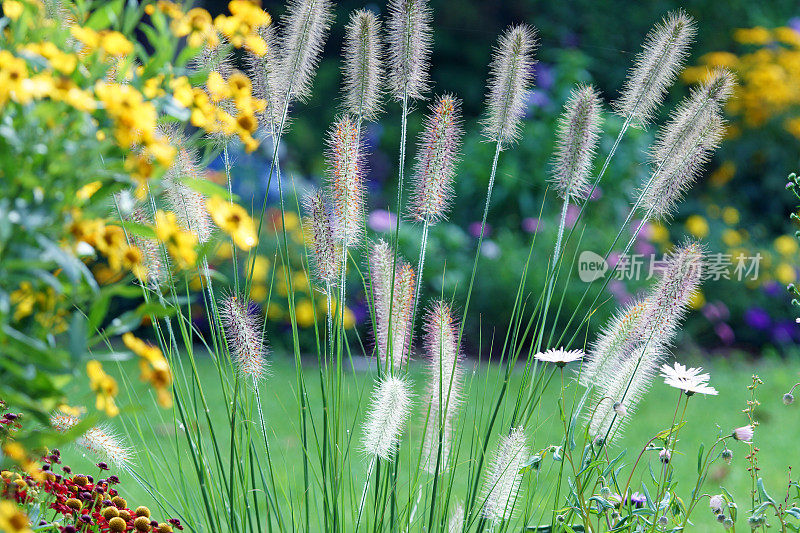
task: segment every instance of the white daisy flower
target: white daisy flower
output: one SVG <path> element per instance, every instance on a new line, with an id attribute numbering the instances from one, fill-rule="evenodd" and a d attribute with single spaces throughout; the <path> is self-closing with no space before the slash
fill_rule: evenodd
<path id="1" fill-rule="evenodd" d="M 534 355 L 535 359 L 544 362 L 553 363 L 560 367 L 564 366 L 568 363 L 580 360 L 586 355 L 582 350 L 566 350 L 562 348 L 557 348 L 555 349 L 550 349 L 545 352 L 540 352 Z"/>
<path id="2" fill-rule="evenodd" d="M 751 424 L 746 426 L 740 427 L 733 430 L 732 435 L 734 438 L 736 440 L 749 443 L 753 441 L 752 440 L 754 435 L 754 428 Z"/>
<path id="3" fill-rule="evenodd" d="M 661 370 L 661 375 L 664 379 L 665 384 L 683 391 L 689 396 L 696 393 L 712 395 L 717 395 L 719 392 L 708 384 L 710 377 L 709 373 L 702 373 L 702 368 L 688 368 L 676 362 L 672 368 L 666 364 L 662 365 Z"/>

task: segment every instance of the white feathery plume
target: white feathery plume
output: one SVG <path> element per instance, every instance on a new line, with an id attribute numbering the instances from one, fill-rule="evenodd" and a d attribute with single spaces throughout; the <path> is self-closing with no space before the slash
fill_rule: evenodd
<path id="1" fill-rule="evenodd" d="M 197 71 L 216 72 L 220 74 L 222 78 L 227 80 L 234 71 L 233 60 L 233 55 L 231 51 L 231 46 L 221 34 L 217 46 L 210 46 L 206 43 L 192 61 L 193 69 Z"/>
<path id="2" fill-rule="evenodd" d="M 206 207 L 207 197 L 203 194 L 187 185 L 194 180 L 204 180 L 198 164 L 198 157 L 194 150 L 189 147 L 183 134 L 175 128 L 163 129 L 163 132 L 178 152 L 172 164 L 165 173 L 163 179 L 165 197 L 170 210 L 174 212 L 179 224 L 185 229 L 195 234 L 199 243 L 209 242 L 214 230 L 214 226 Z"/>
<path id="3" fill-rule="evenodd" d="M 413 268 L 398 255 L 396 262 L 391 246 L 380 238 L 371 248 L 369 256 L 370 275 L 376 325 L 378 356 L 383 369 L 400 370 L 408 359 L 412 337 L 412 310 L 414 298 L 415 276 Z"/>
<path id="4" fill-rule="evenodd" d="M 247 50 L 245 57 L 246 69 L 252 84 L 252 96 L 266 101 L 266 110 L 258 115 L 262 126 L 268 135 L 277 136 L 285 104 L 286 79 L 280 61 L 278 41 L 274 24 L 261 26 L 256 29 L 256 34 L 267 44 L 267 52 L 263 55 L 257 55 Z"/>
<path id="5" fill-rule="evenodd" d="M 281 41 L 282 56 L 281 61 L 282 74 L 287 85 L 284 89 L 290 101 L 304 101 L 310 96 L 312 83 L 324 44 L 328 30 L 333 20 L 332 5 L 329 0 L 290 0 L 287 4 L 287 13 L 282 19 L 283 30 Z"/>
<path id="6" fill-rule="evenodd" d="M 334 284 L 341 269 L 341 256 L 337 253 L 332 224 L 331 215 L 322 190 L 317 190 L 307 196 L 305 202 L 305 208 L 307 216 L 311 249 L 311 255 L 313 270 L 318 279 L 327 284 Z"/>
<path id="7" fill-rule="evenodd" d="M 261 325 L 252 311 L 250 301 L 241 299 L 234 295 L 228 295 L 223 298 L 220 305 L 220 315 L 226 336 L 227 344 L 237 371 L 242 377 L 251 379 L 255 384 L 267 374 L 267 349 L 263 338 Z"/>
<path id="8" fill-rule="evenodd" d="M 665 218 L 671 213 L 684 192 L 692 185 L 724 135 L 724 122 L 721 116 L 721 108 L 731 95 L 735 82 L 733 75 L 727 70 L 720 69 L 712 72 L 709 78 L 676 108 L 666 125 L 659 130 L 650 152 L 650 157 L 653 175 L 641 189 L 640 205 L 649 218 Z"/>
<path id="9" fill-rule="evenodd" d="M 382 50 L 380 40 L 380 22 L 377 16 L 369 10 L 362 9 L 353 12 L 345 31 L 344 58 L 342 70 L 344 80 L 345 102 L 345 108 L 350 113 L 368 120 L 374 120 L 380 113 L 380 96 L 383 72 L 382 65 Z"/>
<path id="10" fill-rule="evenodd" d="M 512 428 L 508 435 L 502 436 L 493 455 L 486 473 L 483 488 L 483 496 L 485 500 L 483 511 L 484 517 L 494 523 L 498 523 L 510 519 L 513 513 L 520 488 L 523 475 L 521 471 L 529 458 L 529 452 L 523 427 Z"/>
<path id="11" fill-rule="evenodd" d="M 680 71 L 687 56 L 696 31 L 695 21 L 682 10 L 670 13 L 648 33 L 643 44 L 643 50 L 637 55 L 634 65 L 629 71 L 618 100 L 614 102 L 615 111 L 627 120 L 635 127 L 643 127 L 651 121 L 656 110 L 662 101 L 668 89 Z"/>
<path id="12" fill-rule="evenodd" d="M 464 529 L 464 507 L 462 502 L 458 502 L 454 507 L 449 519 L 448 524 L 448 533 L 463 533 Z"/>
<path id="13" fill-rule="evenodd" d="M 636 322 L 627 344 L 636 345 L 647 343 L 668 346 L 681 322 L 693 297 L 701 285 L 704 269 L 704 252 L 700 242 L 689 240 L 667 256 L 665 268 L 658 281 L 650 290 L 640 317 Z"/>
<path id="14" fill-rule="evenodd" d="M 411 405 L 411 392 L 409 384 L 403 377 L 385 376 L 376 386 L 374 391 L 364 427 L 363 445 L 366 453 L 374 458 L 377 457 L 385 461 L 391 461 L 397 448 L 409 414 Z"/>
<path id="15" fill-rule="evenodd" d="M 426 429 L 423 442 L 423 459 L 422 468 L 429 473 L 435 474 L 438 460 L 438 471 L 442 472 L 448 468 L 452 436 L 452 422 L 461 403 L 462 371 L 459 364 L 461 358 L 458 349 L 458 330 L 455 325 L 450 306 L 441 300 L 433 304 L 426 317 L 424 327 L 425 332 L 424 345 L 428 360 L 428 404 Z M 441 453 L 438 452 L 441 441 Z"/>
<path id="16" fill-rule="evenodd" d="M 460 100 L 451 95 L 443 95 L 431 105 L 429 114 L 426 118 L 425 128 L 420 137 L 414 172 L 415 187 L 411 197 L 411 215 L 415 220 L 432 223 L 446 218 L 453 196 L 453 181 L 459 156 L 462 136 Z"/>
<path id="17" fill-rule="evenodd" d="M 594 438 L 606 439 L 602 443 L 607 444 L 620 435 L 624 426 L 631 418 L 639 402 L 648 391 L 666 354 L 660 345 L 650 343 L 645 350 L 623 360 L 615 361 L 611 367 L 604 369 L 596 379 L 593 395 L 592 409 L 586 415 L 590 417 L 589 434 Z M 624 406 L 624 410 L 614 407 L 618 404 Z"/>
<path id="18" fill-rule="evenodd" d="M 429 68 L 432 38 L 431 15 L 427 0 L 390 0 L 388 8 L 389 14 L 387 25 L 388 76 L 389 93 L 398 101 L 409 99 L 422 99 L 429 86 Z"/>
<path id="19" fill-rule="evenodd" d="M 138 248 L 142 255 L 142 261 L 146 271 L 147 275 L 145 282 L 148 287 L 155 288 L 161 285 L 167 281 L 169 277 L 168 257 L 162 253 L 158 243 L 154 240 L 131 233 L 132 244 Z M 152 222 L 142 208 L 134 208 L 131 214 L 132 221 L 138 224 L 146 225 Z"/>
<path id="20" fill-rule="evenodd" d="M 359 128 L 351 116 L 345 115 L 335 121 L 329 133 L 327 156 L 327 180 L 331 198 L 334 218 L 334 237 L 345 246 L 356 246 L 363 231 L 364 185 L 363 153 L 361 147 Z"/>
<path id="21" fill-rule="evenodd" d="M 580 369 L 580 384 L 585 387 L 590 387 L 597 383 L 598 377 L 606 370 L 607 366 L 613 365 L 621 350 L 627 343 L 635 327 L 645 308 L 645 302 L 641 300 L 635 300 L 617 312 L 603 328 L 597 340 L 592 343 L 584 363 Z"/>
<path id="22" fill-rule="evenodd" d="M 102 424 L 90 428 L 75 441 L 78 446 L 88 451 L 103 460 L 111 463 L 120 468 L 130 466 L 132 459 L 131 449 L 108 425 Z M 58 432 L 65 433 L 79 423 L 80 418 L 57 410 L 50 416 L 50 424 Z"/>
<path id="23" fill-rule="evenodd" d="M 525 112 L 530 88 L 533 82 L 535 61 L 533 55 L 537 46 L 535 28 L 524 24 L 510 26 L 499 38 L 493 53 L 488 84 L 488 91 L 486 99 L 487 115 L 483 122 L 485 136 L 490 140 L 505 146 L 515 143 L 521 135 L 521 120 Z"/>
<path id="24" fill-rule="evenodd" d="M 572 199 L 581 200 L 587 197 L 591 189 L 590 176 L 593 159 L 599 138 L 601 120 L 601 99 L 595 88 L 590 85 L 580 85 L 572 90 L 563 112 L 558 121 L 556 147 L 552 167 L 552 180 L 559 195 L 566 200 Z"/>

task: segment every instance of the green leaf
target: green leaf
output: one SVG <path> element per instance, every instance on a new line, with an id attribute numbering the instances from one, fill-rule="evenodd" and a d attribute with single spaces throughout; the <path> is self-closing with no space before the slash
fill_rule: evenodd
<path id="1" fill-rule="evenodd" d="M 705 444 L 701 443 L 698 451 L 697 462 L 697 471 L 698 475 L 700 475 L 702 471 L 702 458 L 704 450 L 704 445 Z"/>
<path id="2" fill-rule="evenodd" d="M 206 180 L 189 177 L 185 177 L 181 181 L 188 187 L 209 197 L 214 196 L 220 196 L 227 200 L 239 201 L 239 198 L 236 194 L 232 195 L 223 187 L 210 181 Z"/>
<path id="3" fill-rule="evenodd" d="M 147 225 L 129 221 L 121 221 L 117 223 L 127 232 L 134 235 L 152 240 L 156 240 L 156 234 L 154 228 Z"/>
<path id="4" fill-rule="evenodd" d="M 776 502 L 771 496 L 769 496 L 764 487 L 763 478 L 758 478 L 757 482 L 757 486 L 759 494 L 762 500 L 765 500 L 773 504 Z"/>
<path id="5" fill-rule="evenodd" d="M 114 0 L 103 4 L 99 4 L 87 21 L 85 26 L 97 31 L 107 29 L 113 25 L 114 27 L 119 22 L 118 13 L 122 12 L 123 0 Z"/>

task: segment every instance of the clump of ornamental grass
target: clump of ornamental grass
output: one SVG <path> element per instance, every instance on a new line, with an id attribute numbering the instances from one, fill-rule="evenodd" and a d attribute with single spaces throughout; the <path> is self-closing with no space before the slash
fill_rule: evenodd
<path id="1" fill-rule="evenodd" d="M 129 445 L 107 425 L 101 424 L 89 428 L 75 440 L 76 445 L 91 453 L 103 461 L 107 461 L 121 468 L 126 468 L 132 463 L 132 451 Z M 80 422 L 80 418 L 62 411 L 55 411 L 50 418 L 50 426 L 60 433 L 66 433 Z"/>
<path id="2" fill-rule="evenodd" d="M 462 402 L 462 370 L 460 366 L 461 357 L 458 347 L 458 330 L 449 305 L 442 301 L 436 301 L 432 305 L 424 321 L 424 349 L 428 360 L 427 407 L 425 429 L 422 447 L 423 453 L 422 468 L 429 473 L 434 474 L 446 470 L 450 464 L 450 452 L 452 445 L 454 419 Z"/>
<path id="3" fill-rule="evenodd" d="M 388 80 L 388 90 L 393 98 L 404 103 L 409 99 L 421 99 L 429 86 L 429 66 L 432 40 L 431 15 L 427 0 L 391 0 L 388 7 L 389 16 L 387 24 Z"/>
<path id="4" fill-rule="evenodd" d="M 381 369 L 394 372 L 401 370 L 408 360 L 412 338 L 412 316 L 416 282 L 413 268 L 400 257 L 396 257 L 391 247 L 384 240 L 380 239 L 370 247 L 369 264 L 374 316 L 376 324 L 376 342 Z"/>
<path id="5" fill-rule="evenodd" d="M 495 524 L 510 520 L 514 511 L 519 495 L 522 478 L 522 470 L 529 457 L 528 445 L 523 427 L 517 427 L 510 430 L 509 434 L 502 436 L 493 454 L 485 476 L 483 487 L 483 514 L 486 519 Z"/>
<path id="6" fill-rule="evenodd" d="M 658 107 L 683 66 L 696 32 L 695 20 L 680 10 L 669 14 L 649 32 L 635 61 L 626 78 L 619 99 L 613 103 L 615 111 L 634 127 L 642 127 L 650 123 Z"/>
<path id="7" fill-rule="evenodd" d="M 264 341 L 260 318 L 256 313 L 251 302 L 233 295 L 229 295 L 222 298 L 219 307 L 220 316 L 222 320 L 229 352 L 231 356 L 236 370 L 240 376 L 249 380 L 256 385 L 267 374 L 267 348 Z"/>
<path id="8" fill-rule="evenodd" d="M 265 54 L 256 54 L 248 50 L 245 55 L 246 71 L 252 83 L 252 93 L 254 97 L 265 101 L 266 105 L 264 112 L 258 114 L 261 128 L 270 136 L 277 137 L 283 120 L 285 125 L 285 119 L 282 115 L 285 107 L 285 91 L 286 81 L 280 60 L 278 40 L 275 24 L 271 24 L 257 28 L 257 34 L 268 46 Z"/>
<path id="9" fill-rule="evenodd" d="M 344 107 L 350 114 L 368 120 L 374 120 L 380 113 L 380 102 L 383 71 L 382 58 L 383 52 L 380 40 L 381 25 L 377 16 L 369 10 L 362 9 L 353 12 L 345 31 L 342 71 L 344 82 Z"/>

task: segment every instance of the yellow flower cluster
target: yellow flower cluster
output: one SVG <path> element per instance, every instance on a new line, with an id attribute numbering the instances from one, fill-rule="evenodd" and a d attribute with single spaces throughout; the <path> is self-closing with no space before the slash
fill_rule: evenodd
<path id="1" fill-rule="evenodd" d="M 235 203 L 229 202 L 218 196 L 212 196 L 207 200 L 206 205 L 208 211 L 215 223 L 224 231 L 228 234 L 236 245 L 243 250 L 247 251 L 257 244 L 258 241 L 255 223 L 244 208 Z"/>
<path id="2" fill-rule="evenodd" d="M 197 260 L 197 253 L 195 249 L 197 243 L 197 239 L 196 235 L 181 228 L 174 213 L 160 210 L 155 214 L 155 227 L 158 240 L 164 243 L 170 255 L 178 264 L 182 268 L 188 268 L 195 264 Z"/>
<path id="3" fill-rule="evenodd" d="M 0 501 L 0 530 L 10 533 L 33 533 L 29 525 L 30 521 L 27 515 L 18 508 L 16 504 L 9 500 Z M 7 5 L 9 2 L 5 2 Z"/>
<path id="4" fill-rule="evenodd" d="M 101 219 L 83 219 L 77 210 L 73 215 L 73 220 L 68 229 L 74 238 L 76 243 L 84 243 L 88 244 L 101 253 L 107 259 L 109 267 L 113 273 L 119 273 L 125 270 L 130 270 L 138 279 L 142 280 L 146 279 L 147 272 L 143 262 L 143 256 L 141 250 L 135 246 L 129 244 L 124 231 L 122 227 L 115 225 L 108 225 Z"/>
<path id="5" fill-rule="evenodd" d="M 773 28 L 756 27 L 735 30 L 734 39 L 739 43 L 755 49 L 740 55 L 725 51 L 712 52 L 701 57 L 701 65 L 685 69 L 683 76 L 688 83 L 704 80 L 709 67 L 727 67 L 737 73 L 740 83 L 735 95 L 728 103 L 728 109 L 732 114 L 741 116 L 745 127 L 758 127 L 774 117 L 789 114 L 784 123 L 785 128 L 800 140 L 800 118 L 797 107 L 800 103 L 800 32 L 788 27 Z"/>
<path id="6" fill-rule="evenodd" d="M 173 4 L 159 3 L 162 11 L 172 18 L 171 27 L 174 34 L 179 37 L 186 37 L 190 47 L 197 47 L 207 45 L 213 48 L 220 44 L 220 35 L 237 48 L 244 47 L 251 52 L 258 55 L 264 55 L 267 51 L 267 44 L 257 33 L 258 28 L 270 25 L 272 21 L 270 15 L 261 9 L 256 2 L 245 0 L 232 0 L 228 6 L 231 15 L 220 14 L 213 20 L 208 12 L 200 8 L 192 8 L 185 14 Z"/>
<path id="7" fill-rule="evenodd" d="M 54 288 L 49 286 L 43 291 L 36 291 L 30 281 L 23 281 L 16 290 L 10 294 L 10 303 L 16 307 L 12 319 L 18 322 L 29 316 L 33 315 L 37 323 L 44 329 L 53 333 L 61 333 L 67 330 L 67 309 L 58 308 L 58 299 Z"/>
<path id="8" fill-rule="evenodd" d="M 158 347 L 149 344 L 136 337 L 131 333 L 125 333 L 122 338 L 125 345 L 127 347 L 139 357 L 140 379 L 145 382 L 149 382 L 156 391 L 159 404 L 164 408 L 168 408 L 172 406 L 172 397 L 168 389 L 171 385 L 173 380 L 171 371 L 169 365 L 162 352 Z"/>
<path id="9" fill-rule="evenodd" d="M 96 360 L 91 360 L 86 364 L 86 369 L 90 382 L 90 387 L 96 395 L 96 408 L 105 412 L 108 416 L 113 417 L 119 414 L 119 410 L 115 402 L 115 398 L 119 391 L 116 380 L 104 371 L 100 362 Z"/>

